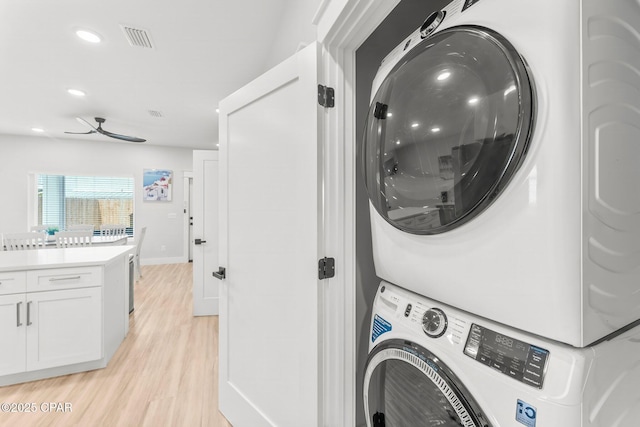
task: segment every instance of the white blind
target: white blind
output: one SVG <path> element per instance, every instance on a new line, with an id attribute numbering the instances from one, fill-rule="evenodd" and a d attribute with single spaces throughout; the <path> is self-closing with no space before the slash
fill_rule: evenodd
<path id="1" fill-rule="evenodd" d="M 38 206 L 38 225 L 45 225 L 56 227 L 60 230 L 67 229 L 70 225 L 87 224 L 93 225 L 96 231 L 104 224 L 126 225 L 128 235 L 133 235 L 133 204 L 134 178 L 81 176 L 47 175 L 41 174 L 37 176 Z"/>

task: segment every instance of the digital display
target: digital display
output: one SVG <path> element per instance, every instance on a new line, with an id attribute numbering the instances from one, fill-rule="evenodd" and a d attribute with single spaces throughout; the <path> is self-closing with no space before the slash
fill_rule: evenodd
<path id="1" fill-rule="evenodd" d="M 493 331 L 475 324 L 472 324 L 465 347 L 464 353 L 468 356 L 513 378 L 524 383 L 537 388 L 542 388 L 544 377 L 544 370 L 549 353 L 547 350 L 541 348 Z"/>

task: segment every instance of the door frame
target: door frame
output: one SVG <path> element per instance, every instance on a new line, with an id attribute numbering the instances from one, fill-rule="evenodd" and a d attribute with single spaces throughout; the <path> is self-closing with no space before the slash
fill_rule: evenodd
<path id="1" fill-rule="evenodd" d="M 313 21 L 317 28 L 317 40 L 323 47 L 321 68 L 325 81 L 320 83 L 335 89 L 335 108 L 326 110 L 323 130 L 324 158 L 324 233 L 325 253 L 336 258 L 336 275 L 321 289 L 323 300 L 322 330 L 323 340 L 324 379 L 321 400 L 322 404 L 319 425 L 335 425 L 354 426 L 356 422 L 357 325 L 356 318 L 356 294 L 355 189 L 355 167 L 357 146 L 355 125 L 356 119 L 356 51 L 401 0 L 393 0 L 382 2 L 375 0 L 322 0 Z"/>
<path id="2" fill-rule="evenodd" d="M 190 249 L 192 244 L 190 232 L 189 234 L 192 213 L 191 210 L 191 199 L 192 197 L 190 184 L 192 183 L 194 175 L 192 171 L 185 171 L 183 181 L 183 192 L 184 196 L 183 207 L 183 233 L 184 237 L 183 242 L 183 257 L 182 262 L 186 263 L 190 262 Z"/>

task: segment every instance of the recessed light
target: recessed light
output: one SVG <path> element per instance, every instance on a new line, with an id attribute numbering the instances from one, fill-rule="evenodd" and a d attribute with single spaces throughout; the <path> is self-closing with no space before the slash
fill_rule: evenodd
<path id="1" fill-rule="evenodd" d="M 88 42 L 93 43 L 100 43 L 101 41 L 101 37 L 95 33 L 87 30 L 76 30 L 76 35 L 80 38 Z"/>
<path id="2" fill-rule="evenodd" d="M 420 126 L 420 124 L 418 123 L 412 123 L 411 126 L 412 128 L 416 128 Z"/>
<path id="3" fill-rule="evenodd" d="M 479 98 L 477 97 L 473 97 L 468 100 L 468 104 L 473 105 L 477 104 L 479 102 Z"/>
<path id="4" fill-rule="evenodd" d="M 437 76 L 437 80 L 439 81 L 442 81 L 447 79 L 451 76 L 451 72 L 446 71 Z"/>
<path id="5" fill-rule="evenodd" d="M 41 128 L 37 128 L 35 127 L 31 129 L 34 132 L 41 133 L 45 131 Z"/>
<path id="6" fill-rule="evenodd" d="M 216 108 L 215 112 L 218 113 L 219 113 L 219 108 Z"/>
<path id="7" fill-rule="evenodd" d="M 436 133 L 440 132 L 441 130 L 441 128 L 437 127 L 433 127 L 432 129 L 431 127 L 431 132 Z"/>
<path id="8" fill-rule="evenodd" d="M 80 90 L 76 89 L 68 89 L 67 92 L 72 95 L 79 97 L 83 97 L 87 94 L 86 93 Z"/>

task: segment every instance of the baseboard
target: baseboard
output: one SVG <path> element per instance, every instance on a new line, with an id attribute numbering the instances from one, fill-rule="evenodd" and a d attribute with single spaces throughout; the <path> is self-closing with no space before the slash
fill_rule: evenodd
<path id="1" fill-rule="evenodd" d="M 152 265 L 173 264 L 178 264 L 187 262 L 184 257 L 168 257 L 166 258 L 141 258 L 140 261 L 141 265 Z"/>

